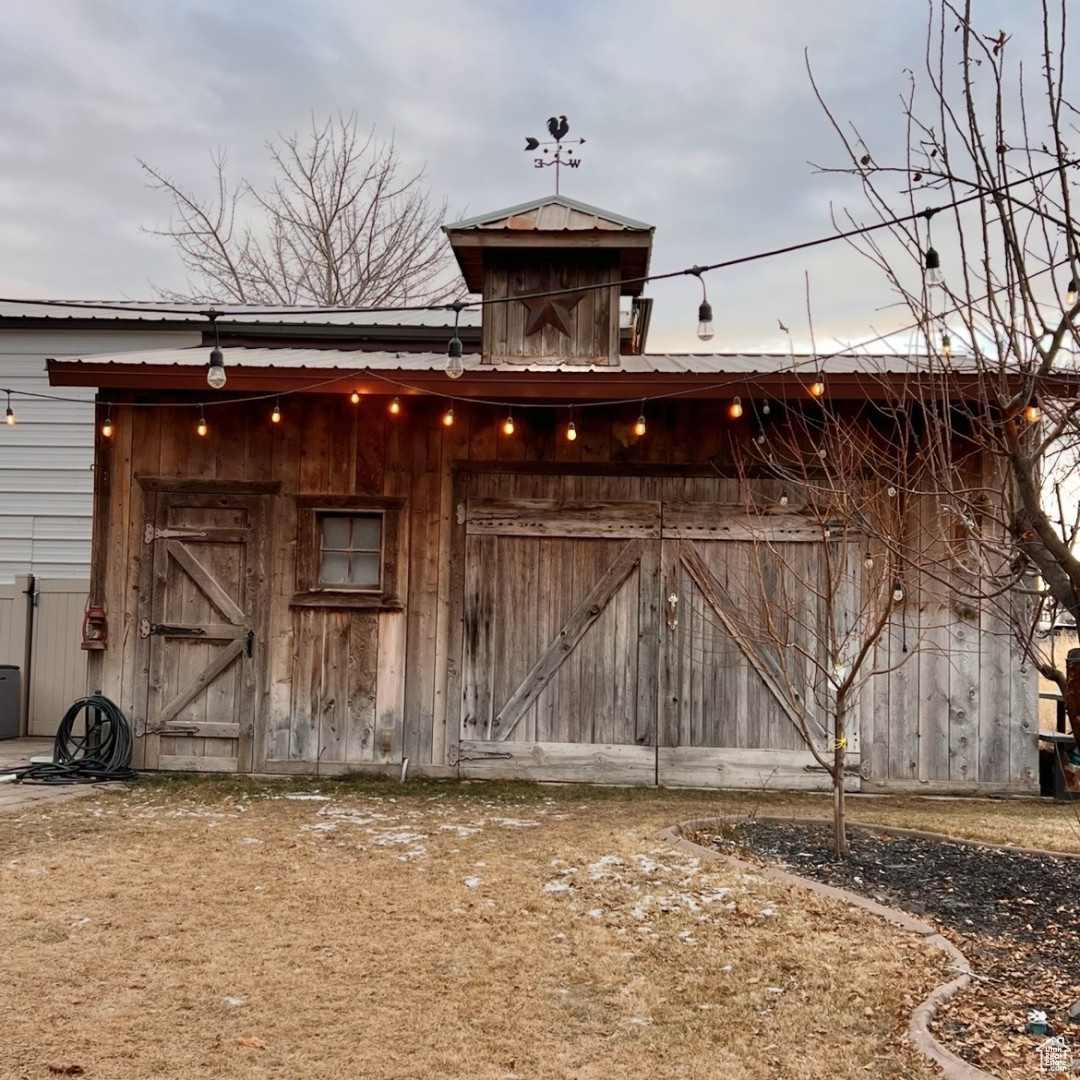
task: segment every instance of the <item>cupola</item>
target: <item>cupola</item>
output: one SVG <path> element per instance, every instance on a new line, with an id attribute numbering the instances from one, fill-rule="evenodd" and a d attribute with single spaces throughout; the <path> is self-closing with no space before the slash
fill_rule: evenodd
<path id="1" fill-rule="evenodd" d="M 555 195 L 447 225 L 445 230 L 470 292 L 480 294 L 485 301 L 482 320 L 482 363 L 572 364 L 618 366 L 620 354 L 641 352 L 649 303 L 640 298 L 650 261 L 654 227 L 559 195 Z M 622 295 L 633 297 L 630 325 L 621 328 L 619 302 Z"/>

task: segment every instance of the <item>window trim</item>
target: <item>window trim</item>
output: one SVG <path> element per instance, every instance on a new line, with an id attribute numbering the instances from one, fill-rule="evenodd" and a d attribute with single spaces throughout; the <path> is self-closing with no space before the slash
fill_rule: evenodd
<path id="1" fill-rule="evenodd" d="M 363 496 L 302 496 L 294 496 L 297 509 L 296 590 L 290 601 L 290 607 L 326 607 L 386 611 L 403 610 L 405 605 L 401 587 L 401 565 L 405 556 L 405 499 L 397 497 Z M 321 518 L 323 514 L 358 516 L 380 512 L 382 519 L 381 589 L 372 590 L 342 585 L 319 585 L 321 551 Z"/>

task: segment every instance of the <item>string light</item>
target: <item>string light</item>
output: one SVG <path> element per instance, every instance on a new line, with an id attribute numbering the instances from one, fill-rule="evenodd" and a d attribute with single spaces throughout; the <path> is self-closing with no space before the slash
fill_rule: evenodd
<path id="1" fill-rule="evenodd" d="M 360 403 L 361 399 L 361 394 L 358 389 L 354 389 L 350 396 L 350 400 L 352 404 L 356 405 Z"/>
<path id="2" fill-rule="evenodd" d="M 789 497 L 786 490 L 781 493 L 779 500 L 779 506 L 786 507 L 789 503 Z"/>
<path id="3" fill-rule="evenodd" d="M 892 598 L 895 603 L 899 603 L 903 601 L 904 597 L 904 591 L 901 583 L 899 579 L 895 579 L 893 587 Z"/>
<path id="4" fill-rule="evenodd" d="M 943 358 L 948 359 L 950 358 L 952 353 L 951 338 L 948 332 L 943 332 L 941 338 L 941 354 Z"/>
<path id="5" fill-rule="evenodd" d="M 712 307 L 708 301 L 705 283 L 702 276 L 703 268 L 695 266 L 685 272 L 698 277 L 702 290 L 702 299 L 698 311 L 698 318 L 697 335 L 701 341 L 711 340 L 714 335 Z"/>
<path id="6" fill-rule="evenodd" d="M 872 570 L 874 565 L 872 554 L 868 549 L 865 554 L 863 564 L 866 570 Z"/>
<path id="7" fill-rule="evenodd" d="M 1041 408 L 1035 403 L 1031 401 L 1023 410 L 1023 418 L 1029 422 L 1034 423 L 1040 420 L 1041 416 Z"/>
<path id="8" fill-rule="evenodd" d="M 924 281 L 929 286 L 944 286 L 944 278 L 940 268 L 940 254 L 930 245 L 925 252 L 924 263 Z"/>
<path id="9" fill-rule="evenodd" d="M 276 401 L 272 411 L 270 419 L 271 419 L 272 423 L 277 424 L 281 422 L 282 414 L 279 401 Z"/>
<path id="10" fill-rule="evenodd" d="M 743 408 L 740 397 L 736 395 L 731 402 L 727 410 L 728 414 L 731 419 L 739 419 L 743 414 Z"/>
<path id="11" fill-rule="evenodd" d="M 567 441 L 572 442 L 576 440 L 577 436 L 576 427 L 573 418 L 573 410 L 572 406 L 568 406 L 569 414 L 569 419 L 566 431 L 566 437 Z"/>
<path id="12" fill-rule="evenodd" d="M 827 457 L 827 450 L 825 445 L 821 445 L 818 449 L 817 453 L 819 458 L 824 459 Z"/>
<path id="13" fill-rule="evenodd" d="M 465 305 L 459 300 L 450 306 L 454 311 L 454 332 L 447 349 L 447 362 L 445 370 L 447 376 L 453 379 L 460 378 L 464 374 L 463 351 L 463 345 L 458 335 L 460 312 Z"/>
<path id="14" fill-rule="evenodd" d="M 642 401 L 640 413 L 634 425 L 634 433 L 638 438 L 642 437 L 646 434 L 647 428 L 644 412 L 644 401 Z"/>
<path id="15" fill-rule="evenodd" d="M 1076 304 L 1080 293 L 1076 279 L 1071 277 L 1069 281 L 1065 295 L 1065 306 L 1070 307 Z"/>
<path id="16" fill-rule="evenodd" d="M 502 430 L 505 435 L 510 436 L 514 434 L 515 428 L 514 420 L 512 415 L 512 411 L 509 411 L 507 416 L 503 423 Z"/>
<path id="17" fill-rule="evenodd" d="M 449 427 L 453 425 L 454 421 L 454 410 L 451 404 L 443 416 L 442 421 L 444 426 Z"/>
<path id="18" fill-rule="evenodd" d="M 104 438 L 111 438 L 114 431 L 114 427 L 111 415 L 107 413 L 101 428 L 101 433 Z"/>
<path id="19" fill-rule="evenodd" d="M 891 498 L 895 498 L 897 494 L 897 489 L 894 485 L 890 484 L 887 488 L 887 495 Z"/>
<path id="20" fill-rule="evenodd" d="M 769 416 L 771 412 L 771 408 L 769 402 L 765 401 L 762 406 L 762 416 Z"/>
<path id="21" fill-rule="evenodd" d="M 401 406 L 400 399 L 395 396 L 390 403 L 387 410 L 393 415 L 398 415 L 401 411 Z"/>
<path id="22" fill-rule="evenodd" d="M 210 353 L 207 375 L 207 383 L 212 389 L 219 390 L 226 386 L 227 378 L 224 366 L 223 356 L 220 346 L 217 319 L 220 313 L 213 310 L 206 313 L 213 326 L 215 339 L 214 347 Z"/>
<path id="23" fill-rule="evenodd" d="M 814 376 L 814 381 L 810 384 L 809 389 L 810 394 L 816 398 L 822 397 L 825 393 L 825 378 L 823 372 L 819 372 Z"/>
<path id="24" fill-rule="evenodd" d="M 5 415 L 5 423 L 9 426 L 14 426 L 16 421 L 14 413 L 11 406 L 11 391 L 7 389 L 7 405 Z"/>
<path id="25" fill-rule="evenodd" d="M 204 415 L 200 411 L 200 417 L 196 427 L 197 434 L 201 437 L 205 437 L 208 432 L 208 426 Z"/>

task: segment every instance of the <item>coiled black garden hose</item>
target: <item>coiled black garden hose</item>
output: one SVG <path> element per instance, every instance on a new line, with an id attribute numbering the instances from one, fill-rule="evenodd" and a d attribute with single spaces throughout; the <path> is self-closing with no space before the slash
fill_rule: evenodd
<path id="1" fill-rule="evenodd" d="M 61 721 L 55 736 L 53 762 L 36 764 L 14 771 L 18 781 L 61 784 L 74 783 L 90 783 L 135 779 L 136 773 L 130 767 L 132 751 L 132 732 L 123 711 L 110 699 L 98 693 L 77 700 L 70 706 Z M 82 736 L 75 734 L 76 722 L 83 711 L 86 715 Z"/>

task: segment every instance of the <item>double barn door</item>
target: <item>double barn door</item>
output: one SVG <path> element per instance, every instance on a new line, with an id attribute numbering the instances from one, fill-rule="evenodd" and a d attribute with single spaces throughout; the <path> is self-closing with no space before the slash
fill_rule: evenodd
<path id="1" fill-rule="evenodd" d="M 812 587 L 821 568 L 821 536 L 792 515 L 777 515 L 751 529 L 739 505 L 652 499 L 504 497 L 473 494 L 466 500 L 459 766 L 464 775 L 650 784 L 757 785 L 782 777 L 785 786 L 825 786 L 800 730 L 800 710 L 791 708 L 790 686 L 812 685 L 816 666 L 808 660 L 820 602 Z M 746 631 L 763 590 L 790 595 L 803 610 L 791 611 L 783 634 L 806 637 L 780 649 Z M 824 716 L 809 715 L 809 732 L 822 747 L 828 743 Z"/>

